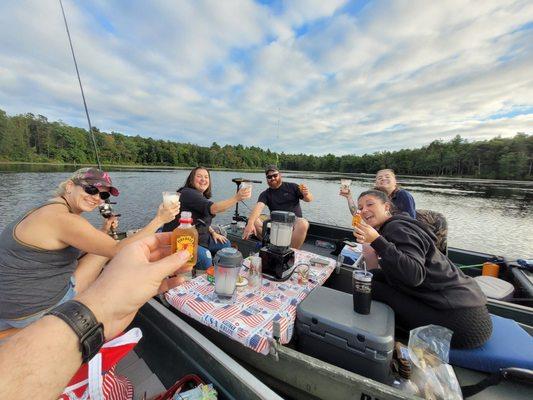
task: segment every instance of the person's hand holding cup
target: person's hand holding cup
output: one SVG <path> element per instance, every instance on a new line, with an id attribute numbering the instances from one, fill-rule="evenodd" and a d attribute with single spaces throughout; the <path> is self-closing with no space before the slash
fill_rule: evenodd
<path id="1" fill-rule="evenodd" d="M 351 182 L 353 182 L 349 179 L 341 179 L 340 182 L 340 195 L 345 197 L 349 196 L 351 191 L 350 190 Z"/>
<path id="2" fill-rule="evenodd" d="M 169 208 L 177 206 L 179 203 L 180 193 L 174 192 L 164 191 L 163 193 L 162 191 L 163 201 L 164 207 Z"/>
<path id="3" fill-rule="evenodd" d="M 239 189 L 237 193 L 237 200 L 240 201 L 245 200 L 251 198 L 252 191 L 252 187 L 253 187 L 251 182 L 241 182 Z"/>

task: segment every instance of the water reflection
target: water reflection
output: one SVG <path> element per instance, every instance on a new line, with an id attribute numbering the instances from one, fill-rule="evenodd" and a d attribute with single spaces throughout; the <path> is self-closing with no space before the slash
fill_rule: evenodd
<path id="1" fill-rule="evenodd" d="M 449 241 L 451 246 L 516 257 L 533 257 L 533 251 L 533 182 L 515 182 L 464 180 L 442 178 L 398 177 L 401 185 L 412 193 L 419 209 L 432 209 L 443 213 L 449 221 Z M 122 191 L 115 207 L 117 212 L 122 214 L 120 225 L 121 230 L 138 228 L 149 222 L 161 201 L 161 192 L 175 189 L 184 183 L 189 170 L 155 169 L 134 170 L 115 167 L 111 174 L 114 184 Z M 7 169 L 0 166 L 0 210 L 0 229 L 19 215 L 49 198 L 59 183 L 68 178 L 77 167 L 71 166 L 46 166 L 57 169 L 43 171 L 40 166 L 33 172 L 15 170 L 12 164 Z M 307 184 L 315 197 L 314 202 L 302 204 L 304 214 L 309 220 L 349 227 L 351 220 L 345 197 L 338 196 L 340 176 L 352 179 L 352 192 L 355 196 L 372 186 L 374 175 L 364 174 L 285 173 L 285 180 Z M 254 173 L 223 171 L 212 171 L 213 201 L 225 199 L 235 194 L 236 185 L 230 181 L 235 177 L 244 177 L 262 181 L 262 184 L 254 184 L 252 198 L 239 207 L 242 214 L 248 214 L 253 207 L 260 192 L 266 188 L 265 178 L 262 173 Z M 234 210 L 229 210 L 215 218 L 214 223 L 226 223 L 230 221 Z M 96 211 L 86 216 L 96 227 L 101 225 L 101 218 Z"/>

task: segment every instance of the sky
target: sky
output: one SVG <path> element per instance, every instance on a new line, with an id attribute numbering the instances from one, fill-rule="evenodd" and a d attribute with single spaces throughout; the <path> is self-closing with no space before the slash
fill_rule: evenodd
<path id="1" fill-rule="evenodd" d="M 92 122 L 99 130 L 208 146 L 212 143 L 253 146 L 280 152 L 316 154 L 360 154 L 420 147 L 436 140 L 449 140 L 458 134 L 469 140 L 485 140 L 496 136 L 513 137 L 518 131 L 533 135 L 533 0 L 362 1 L 326 0 L 262 1 L 234 0 L 125 0 L 63 0 Z M 58 0 L 1 0 L 0 5 L 0 108 L 11 115 L 29 112 L 85 128 L 87 124 Z"/>

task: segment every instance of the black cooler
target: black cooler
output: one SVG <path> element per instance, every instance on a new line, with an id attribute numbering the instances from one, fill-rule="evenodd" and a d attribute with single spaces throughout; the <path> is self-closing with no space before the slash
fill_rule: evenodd
<path id="1" fill-rule="evenodd" d="M 297 307 L 296 331 L 298 336 L 298 349 L 306 354 L 343 368 L 385 383 L 389 383 L 390 367 L 394 344 L 394 312 L 388 305 L 372 300 L 371 311 L 369 315 L 361 315 L 354 312 L 352 295 L 318 285 Z"/>

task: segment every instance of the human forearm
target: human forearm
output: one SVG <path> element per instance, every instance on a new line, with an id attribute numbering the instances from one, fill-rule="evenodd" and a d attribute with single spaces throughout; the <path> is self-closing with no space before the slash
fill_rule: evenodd
<path id="1" fill-rule="evenodd" d="M 349 209 L 352 215 L 355 215 L 357 212 L 357 206 L 354 201 L 350 194 L 350 196 L 346 198 L 348 199 L 347 200 Z"/>
<path id="2" fill-rule="evenodd" d="M 313 201 L 314 197 L 312 194 L 313 193 L 308 192 L 303 198 L 303 199 L 305 202 L 309 202 Z"/>
<path id="3" fill-rule="evenodd" d="M 54 316 L 46 316 L 21 331 L 0 346 L 0 399 L 22 399 L 33 398 L 37 395 L 38 399 L 57 399 L 81 364 L 81 353 L 79 349 L 79 341 L 75 333 L 65 322 Z"/>
<path id="4" fill-rule="evenodd" d="M 230 198 L 214 203 L 210 206 L 210 211 L 212 215 L 215 215 L 219 213 L 223 212 L 227 210 L 238 202 L 238 199 L 236 195 L 235 195 Z"/>
<path id="5" fill-rule="evenodd" d="M 258 203 L 254 208 L 248 218 L 248 222 L 247 225 L 252 226 L 253 226 L 258 217 L 260 216 L 262 211 L 264 207 L 264 204 L 262 203 Z"/>
<path id="6" fill-rule="evenodd" d="M 87 254 L 78 260 L 78 264 L 74 273 L 76 284 L 76 292 L 79 293 L 83 292 L 91 284 L 95 281 L 101 272 L 104 266 L 108 262 L 109 258 L 92 254 Z"/>

